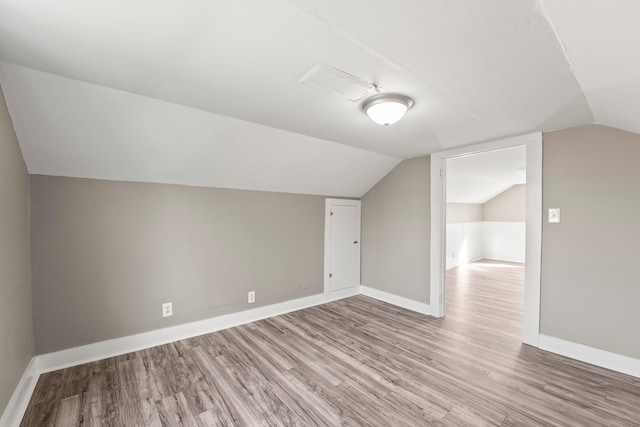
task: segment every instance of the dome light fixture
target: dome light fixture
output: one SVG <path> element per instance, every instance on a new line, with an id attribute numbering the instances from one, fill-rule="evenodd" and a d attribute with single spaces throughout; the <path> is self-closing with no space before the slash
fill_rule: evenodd
<path id="1" fill-rule="evenodd" d="M 368 98 L 363 102 L 362 107 L 363 111 L 375 122 L 381 125 L 387 126 L 395 123 L 401 119 L 409 109 L 413 106 L 414 102 L 410 97 L 399 94 L 392 94 L 383 93 Z"/>

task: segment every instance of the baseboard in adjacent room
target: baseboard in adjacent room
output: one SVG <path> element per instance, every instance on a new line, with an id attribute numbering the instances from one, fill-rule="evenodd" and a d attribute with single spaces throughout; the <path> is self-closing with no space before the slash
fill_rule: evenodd
<path id="1" fill-rule="evenodd" d="M 558 338 L 540 334 L 539 339 L 539 348 L 548 351 L 591 364 L 636 377 L 640 378 L 640 360 L 627 356 L 568 341 Z"/>
<path id="2" fill-rule="evenodd" d="M 403 297 L 383 291 L 373 288 L 365 286 L 360 286 L 361 294 L 378 300 L 423 314 L 430 315 L 431 313 L 429 304 L 419 302 Z"/>

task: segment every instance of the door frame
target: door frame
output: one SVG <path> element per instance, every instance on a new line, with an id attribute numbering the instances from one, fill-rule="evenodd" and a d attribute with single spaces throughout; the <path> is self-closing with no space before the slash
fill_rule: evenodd
<path id="1" fill-rule="evenodd" d="M 542 246 L 542 132 L 459 148 L 431 154 L 431 204 L 430 309 L 432 317 L 444 317 L 444 302 L 446 234 L 446 159 L 471 155 L 518 146 L 526 146 L 526 230 L 523 343 L 539 347 L 541 254 Z"/>
<path id="2" fill-rule="evenodd" d="M 353 199 L 343 199 L 327 198 L 325 201 L 325 228 L 324 251 L 324 293 L 328 293 L 332 292 L 330 286 L 330 276 L 329 278 L 331 263 L 330 251 L 331 237 L 331 206 L 337 205 L 348 206 L 354 206 L 358 208 L 358 210 L 360 221 L 359 240 L 360 244 L 358 245 L 361 251 L 361 201 Z M 357 274 L 357 282 L 355 286 L 360 286 L 360 266 L 359 266 Z M 362 256 L 360 251 L 360 265 Z"/>

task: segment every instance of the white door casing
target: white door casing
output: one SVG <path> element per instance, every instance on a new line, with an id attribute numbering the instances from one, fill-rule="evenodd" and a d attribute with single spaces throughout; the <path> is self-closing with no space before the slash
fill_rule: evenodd
<path id="1" fill-rule="evenodd" d="M 445 232 L 446 228 L 445 214 L 446 204 L 446 159 L 517 146 L 526 146 L 526 237 L 525 260 L 524 317 L 523 343 L 539 347 L 540 307 L 540 288 L 542 229 L 542 133 L 535 133 L 431 154 L 431 251 L 430 300 L 431 315 L 437 317 L 444 316 L 444 291 L 446 240 Z"/>
<path id="2" fill-rule="evenodd" d="M 324 289 L 326 293 L 360 285 L 360 274 L 361 202 L 357 200 L 326 199 L 325 208 L 325 270 Z"/>

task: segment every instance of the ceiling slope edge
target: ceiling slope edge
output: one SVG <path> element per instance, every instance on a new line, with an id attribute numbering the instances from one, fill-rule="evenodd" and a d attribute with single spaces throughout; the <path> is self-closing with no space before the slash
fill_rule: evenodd
<path id="1" fill-rule="evenodd" d="M 28 170 L 32 174 L 88 178 L 119 181 L 144 182 L 305 194 L 360 197 L 399 163 L 402 159 L 338 143 L 291 132 L 115 89 L 71 79 L 0 61 L 0 80 Z"/>
<path id="2" fill-rule="evenodd" d="M 583 95 L 592 118 L 592 123 L 596 123 L 596 118 L 593 107 L 589 98 L 583 87 L 583 84 L 568 53 L 566 44 L 561 37 L 556 26 L 550 16 L 544 4 L 544 0 L 538 0 L 539 13 L 548 23 L 553 32 L 562 51 L 563 56 L 569 65 L 569 67 L 574 78 Z"/>

